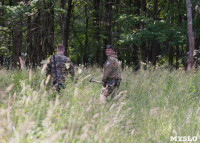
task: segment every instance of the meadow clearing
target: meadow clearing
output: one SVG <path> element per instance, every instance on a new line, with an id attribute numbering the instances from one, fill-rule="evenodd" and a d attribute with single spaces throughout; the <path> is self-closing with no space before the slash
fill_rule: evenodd
<path id="1" fill-rule="evenodd" d="M 81 66 L 76 69 L 77 84 L 73 83 L 69 77 L 66 82 L 66 88 L 59 94 L 52 89 L 48 83 L 46 86 L 45 74 L 39 67 L 36 71 L 20 70 L 9 70 L 1 69 L 0 76 L 0 142 L 30 143 L 47 142 L 89 142 L 93 143 L 97 142 L 106 143 L 127 143 L 131 142 L 136 143 L 169 143 L 171 136 L 196 136 L 200 142 L 200 72 L 198 71 L 187 73 L 181 70 L 169 72 L 168 70 L 163 69 L 140 71 L 134 73 L 130 68 L 125 68 L 122 72 L 123 80 L 120 87 L 120 92 L 114 101 L 110 101 L 104 105 L 100 104 L 99 97 L 101 90 L 101 84 L 89 83 L 89 79 L 92 77 L 100 81 L 102 77 L 102 71 L 98 68 L 91 68 L 87 69 Z"/>

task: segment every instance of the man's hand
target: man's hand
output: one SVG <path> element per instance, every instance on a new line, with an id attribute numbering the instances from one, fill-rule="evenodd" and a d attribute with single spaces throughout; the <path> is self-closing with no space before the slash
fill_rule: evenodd
<path id="1" fill-rule="evenodd" d="M 105 87 L 106 86 L 105 82 L 102 81 L 102 85 Z"/>

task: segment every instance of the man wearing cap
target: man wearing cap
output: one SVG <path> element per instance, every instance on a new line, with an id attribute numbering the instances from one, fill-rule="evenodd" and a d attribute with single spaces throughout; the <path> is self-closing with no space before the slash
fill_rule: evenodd
<path id="1" fill-rule="evenodd" d="M 115 54 L 113 46 L 109 45 L 107 45 L 106 48 L 106 53 L 107 59 L 104 65 L 103 74 L 103 78 L 102 80 L 103 84 L 102 91 L 100 97 L 101 102 L 104 103 L 107 101 L 107 97 L 110 96 L 112 97 L 110 98 L 114 98 L 115 95 L 119 88 L 120 84 L 122 78 L 121 77 L 120 67 L 118 59 L 116 54 Z"/>
<path id="2" fill-rule="evenodd" d="M 47 76 L 49 75 L 53 77 L 53 84 L 58 92 L 59 92 L 61 88 L 65 88 L 64 83 L 65 85 L 65 78 L 68 74 L 69 72 L 72 77 L 73 78 L 75 74 L 74 69 L 74 67 L 70 59 L 64 55 L 65 49 L 64 45 L 60 44 L 59 44 L 57 48 L 57 55 L 50 56 L 50 59 L 49 57 L 46 70 L 46 74 Z"/>

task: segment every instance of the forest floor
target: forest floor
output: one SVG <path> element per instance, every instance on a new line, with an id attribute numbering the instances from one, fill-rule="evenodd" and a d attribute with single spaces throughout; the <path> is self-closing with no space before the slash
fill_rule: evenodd
<path id="1" fill-rule="evenodd" d="M 166 143 L 170 142 L 171 137 L 182 136 L 197 137 L 199 143 L 200 139 L 200 72 L 196 71 L 186 73 L 180 70 L 170 72 L 167 70 L 158 69 L 154 71 L 150 70 L 140 71 L 133 73 L 131 69 L 125 68 L 122 72 L 123 79 L 120 88 L 120 92 L 116 99 L 104 105 L 100 104 L 99 97 L 101 90 L 101 84 L 89 83 L 89 79 L 93 77 L 100 81 L 102 77 L 102 71 L 98 68 L 85 69 L 84 67 L 77 67 L 76 77 L 79 79 L 75 85 L 68 77 L 66 83 L 66 88 L 59 94 L 54 91 L 49 84 L 45 86 L 45 74 L 41 72 L 40 68 L 34 71 L 29 71 L 25 70 L 19 71 L 15 70 L 9 71 L 2 69 L 0 75 L 0 142 L 53 142 L 93 142 L 130 143 L 128 142 L 138 143 L 155 142 Z"/>

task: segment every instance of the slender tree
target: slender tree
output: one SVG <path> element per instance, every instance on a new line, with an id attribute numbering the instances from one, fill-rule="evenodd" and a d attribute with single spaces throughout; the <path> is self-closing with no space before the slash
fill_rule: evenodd
<path id="1" fill-rule="evenodd" d="M 83 62 L 85 66 L 88 62 L 88 34 L 89 22 L 88 11 L 87 13 L 88 9 L 86 4 L 85 6 L 85 18 L 86 16 L 85 22 L 86 20 L 85 27 L 85 44 L 83 58 Z"/>
<path id="2" fill-rule="evenodd" d="M 66 15 L 65 13 L 61 13 L 60 16 L 60 21 L 61 35 L 61 40 L 63 45 L 66 46 L 67 42 L 66 43 L 65 33 L 65 29 Z M 65 10 L 66 8 L 66 0 L 61 0 L 61 5 L 60 6 L 62 10 Z"/>
<path id="3" fill-rule="evenodd" d="M 44 37 L 43 36 L 44 40 L 44 47 L 45 51 L 44 49 L 45 56 L 50 55 L 52 55 L 54 51 L 54 2 L 52 1 L 44 1 L 44 6 L 43 4 L 45 11 L 44 16 L 45 18 L 43 19 L 44 29 L 46 31 L 43 31 Z"/>
<path id="4" fill-rule="evenodd" d="M 29 55 L 31 52 L 29 51 L 33 50 L 32 33 L 31 28 L 32 30 L 32 17 L 33 16 L 29 15 L 27 17 L 27 32 L 28 30 L 27 37 L 27 42 L 26 51 L 28 55 L 27 54 L 26 57 L 25 62 L 27 63 L 25 63 L 27 67 L 31 65 L 30 56 Z M 29 1 L 30 0 L 26 0 L 26 1 L 28 4 L 28 5 L 30 9 L 30 3 L 28 3 Z"/>
<path id="5" fill-rule="evenodd" d="M 29 37 L 28 36 L 29 43 L 28 47 L 27 52 L 29 56 L 29 61 L 30 66 L 34 68 L 39 64 L 42 59 L 42 56 L 47 55 L 45 54 L 47 53 L 42 51 L 42 46 L 44 42 L 43 43 L 43 38 L 45 38 L 45 35 L 43 31 L 42 33 L 42 28 L 44 30 L 42 27 L 41 12 L 42 11 L 41 8 L 38 8 L 38 12 L 33 15 L 30 27 L 27 28 L 32 28 L 30 29 L 32 30 L 28 31 Z M 32 45 L 31 43 L 32 41 Z M 30 39 L 31 38 L 33 39 Z"/>
<path id="6" fill-rule="evenodd" d="M 65 40 L 66 44 L 65 42 L 64 44 L 66 50 L 65 51 L 65 55 L 68 55 L 68 43 L 70 31 L 70 23 L 71 17 L 73 6 L 72 0 L 68 0 L 68 1 L 67 16 L 65 26 L 64 32 L 65 34 L 65 38 L 66 42 Z"/>
<path id="7" fill-rule="evenodd" d="M 132 47 L 132 58 L 133 68 L 136 72 L 139 68 L 139 46 L 135 44 L 133 44 Z M 135 1 L 134 6 L 135 4 L 136 9 L 135 14 L 138 16 L 140 16 L 142 6 L 141 1 Z M 139 23 L 135 25 L 136 29 L 140 29 L 141 25 L 141 22 L 139 22 Z"/>
<path id="8" fill-rule="evenodd" d="M 173 47 L 171 47 L 173 46 L 169 44 L 168 48 L 169 46 L 169 62 L 168 60 L 169 64 L 169 69 L 172 70 L 173 66 L 174 51 Z M 173 10 L 172 11 L 172 14 L 170 16 L 170 22 L 173 26 L 174 22 L 174 11 L 175 5 L 174 7 L 174 2 L 175 1 L 171 0 L 169 2 L 169 9 Z M 172 39 L 169 40 L 172 41 Z"/>
<path id="9" fill-rule="evenodd" d="M 192 5 L 190 0 L 186 0 L 187 16 L 187 20 L 188 34 L 189 48 L 188 63 L 187 67 L 187 71 L 189 71 L 193 68 L 194 62 L 193 54 L 194 52 L 194 36 L 192 26 L 192 12 L 191 7 Z"/>
<path id="10" fill-rule="evenodd" d="M 143 42 L 141 46 L 141 60 L 142 62 L 141 67 L 142 69 L 146 69 L 147 57 L 147 52 L 146 45 L 147 41 L 146 40 L 144 41 Z M 144 11 L 144 16 L 146 16 L 146 11 L 147 13 L 146 8 L 147 10 L 146 5 L 146 0 L 142 0 L 141 5 L 143 13 Z M 140 29 L 144 29 L 144 22 L 141 22 Z"/>
<path id="11" fill-rule="evenodd" d="M 105 46 L 109 44 L 112 44 L 112 30 L 111 32 L 112 26 L 112 15 L 113 11 L 112 13 L 113 0 L 106 0 L 105 3 L 104 16 L 103 20 L 104 26 L 104 37 L 103 41 L 104 45 Z M 104 50 L 103 53 L 103 59 L 101 63 L 103 64 L 106 59 L 106 56 Z"/>
<path id="12" fill-rule="evenodd" d="M 179 27 L 181 27 L 182 21 L 182 16 L 180 12 L 181 4 L 182 4 L 181 1 L 177 0 L 176 2 L 177 6 L 177 14 L 178 20 L 177 18 L 178 23 L 177 21 Z M 176 69 L 180 68 L 179 67 L 179 63 L 180 53 L 180 47 L 178 44 L 176 47 Z"/>
<path id="13" fill-rule="evenodd" d="M 4 26 L 4 22 L 3 15 L 2 8 L 0 8 L 0 26 Z M 3 54 L 0 53 L 0 65 L 3 66 Z M 4 6 L 4 0 L 2 0 L 2 6 Z M 3 44 L 1 40 L 0 42 L 0 45 Z"/>
<path id="14" fill-rule="evenodd" d="M 93 0 L 93 6 L 94 10 L 93 17 L 93 25 L 94 29 L 93 32 L 94 30 L 93 34 L 94 40 L 93 39 L 94 47 L 96 48 L 95 52 L 96 50 L 95 55 L 95 62 L 99 64 L 100 62 L 100 52 L 101 54 L 100 49 L 101 51 L 100 47 L 101 49 L 99 42 L 100 44 L 100 0 Z"/>
<path id="15" fill-rule="evenodd" d="M 152 51 L 152 65 L 155 66 L 156 66 L 157 55 L 158 49 L 158 44 L 156 40 L 154 39 L 156 38 L 153 38 L 152 43 L 151 49 Z M 153 19 L 156 20 L 157 20 L 158 6 L 158 0 L 154 0 L 153 9 Z"/>
<path id="16" fill-rule="evenodd" d="M 13 59 L 13 67 L 18 67 L 16 66 L 20 67 L 20 62 L 19 57 L 21 56 L 22 42 L 22 15 L 20 15 L 18 19 L 14 20 L 13 27 L 13 49 L 12 53 Z M 14 1 L 14 5 L 17 5 L 19 1 Z"/>

